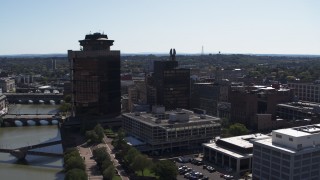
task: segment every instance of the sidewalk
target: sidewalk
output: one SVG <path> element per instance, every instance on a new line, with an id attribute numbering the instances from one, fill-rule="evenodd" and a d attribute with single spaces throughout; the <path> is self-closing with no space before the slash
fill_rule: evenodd
<path id="1" fill-rule="evenodd" d="M 115 157 L 115 154 L 113 152 L 114 147 L 113 146 L 111 143 L 112 141 L 113 140 L 105 136 L 103 140 L 105 144 L 104 144 L 110 156 L 111 160 L 113 163 L 118 172 L 118 173 L 120 176 L 122 180 L 129 180 L 129 178 L 121 166 L 118 161 Z"/>
<path id="2" fill-rule="evenodd" d="M 86 166 L 86 172 L 88 176 L 88 179 L 93 180 L 103 180 L 103 176 L 101 175 L 96 163 L 94 159 L 92 159 L 92 153 L 90 147 L 85 147 L 77 146 L 78 151 L 79 149 L 80 156 L 84 158 L 84 162 Z"/>

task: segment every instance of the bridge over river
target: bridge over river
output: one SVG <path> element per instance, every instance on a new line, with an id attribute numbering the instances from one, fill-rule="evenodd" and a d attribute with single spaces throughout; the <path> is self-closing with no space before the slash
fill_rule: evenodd
<path id="1" fill-rule="evenodd" d="M 54 145 L 59 144 L 61 144 L 61 140 L 57 141 L 55 141 L 44 143 L 37 144 L 23 147 L 18 148 L 14 149 L 0 149 L 0 152 L 3 153 L 9 153 L 14 156 L 19 160 L 25 159 L 26 155 L 31 155 L 46 156 L 57 157 L 61 157 L 64 155 L 61 153 L 41 152 L 39 151 L 31 151 L 29 150 L 40 148 Z"/>
<path id="2" fill-rule="evenodd" d="M 9 103 L 30 103 L 28 102 L 40 103 L 42 100 L 44 104 L 45 103 L 49 103 L 54 101 L 56 103 L 60 103 L 61 100 L 63 100 L 63 94 L 61 93 L 57 94 L 51 93 L 3 93 L 7 98 Z"/>

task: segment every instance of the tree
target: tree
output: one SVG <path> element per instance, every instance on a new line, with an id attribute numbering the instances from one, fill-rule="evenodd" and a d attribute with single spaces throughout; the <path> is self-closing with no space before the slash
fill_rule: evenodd
<path id="1" fill-rule="evenodd" d="M 160 180 L 175 180 L 178 173 L 177 169 L 175 165 L 172 161 L 168 160 L 163 160 L 156 163 L 154 167 L 153 165 L 152 171 L 158 176 Z"/>
<path id="2" fill-rule="evenodd" d="M 67 162 L 69 158 L 70 159 L 72 157 L 80 157 L 80 155 L 78 151 L 71 151 L 69 152 L 64 154 L 64 162 Z"/>
<path id="3" fill-rule="evenodd" d="M 135 157 L 141 154 L 140 153 L 137 149 L 131 147 L 127 153 L 125 157 L 126 161 L 127 159 L 128 164 L 132 164 Z"/>
<path id="4" fill-rule="evenodd" d="M 101 147 L 93 150 L 93 155 L 96 161 L 99 165 L 101 165 L 103 161 L 108 160 L 110 161 L 110 157 L 105 147 Z"/>
<path id="5" fill-rule="evenodd" d="M 84 170 L 78 169 L 72 169 L 66 173 L 65 180 L 86 180 L 88 179 L 87 175 Z"/>
<path id="6" fill-rule="evenodd" d="M 146 168 L 151 166 L 152 164 L 152 162 L 147 156 L 140 154 L 136 156 L 133 161 L 131 165 L 131 168 L 136 171 L 141 171 L 142 176 L 144 176 L 144 174 L 143 173 Z"/>
<path id="7" fill-rule="evenodd" d="M 98 124 L 94 127 L 94 131 L 98 136 L 98 137 L 101 142 L 104 137 L 104 131 L 103 127 L 99 124 Z"/>
<path id="8" fill-rule="evenodd" d="M 71 157 L 65 162 L 65 170 L 68 171 L 75 168 L 78 169 L 86 170 L 85 169 L 85 165 L 83 160 L 80 156 L 78 157 L 73 157 L 75 156 Z"/>
<path id="9" fill-rule="evenodd" d="M 115 169 L 113 165 L 111 166 L 110 166 L 106 169 L 103 171 L 103 178 L 107 180 L 112 180 L 112 179 L 115 175 Z"/>
<path id="10" fill-rule="evenodd" d="M 71 95 L 67 95 L 64 97 L 64 101 L 67 103 L 70 103 L 72 99 Z"/>
<path id="11" fill-rule="evenodd" d="M 71 109 L 71 104 L 69 103 L 65 103 L 65 102 L 61 104 L 59 108 L 60 111 L 65 112 L 72 110 Z"/>
<path id="12" fill-rule="evenodd" d="M 245 125 L 238 123 L 234 123 L 236 124 L 231 125 L 228 130 L 228 133 L 232 136 L 238 136 L 248 134 L 249 130 L 247 129 Z"/>
<path id="13" fill-rule="evenodd" d="M 113 165 L 112 161 L 107 159 L 106 159 L 102 162 L 101 167 L 102 172 L 108 168 L 108 167 Z"/>

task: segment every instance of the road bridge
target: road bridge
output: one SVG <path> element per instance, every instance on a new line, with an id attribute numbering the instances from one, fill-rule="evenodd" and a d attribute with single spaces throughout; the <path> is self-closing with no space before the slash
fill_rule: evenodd
<path id="1" fill-rule="evenodd" d="M 19 160 L 25 159 L 26 155 L 32 155 L 43 156 L 58 157 L 62 157 L 63 155 L 63 153 L 59 154 L 61 153 L 42 152 L 36 151 L 30 151 L 30 150 L 39 148 L 44 147 L 50 146 L 58 144 L 61 144 L 61 140 L 57 141 L 55 141 L 44 143 L 37 144 L 23 147 L 18 148 L 14 149 L 0 149 L 0 152 L 3 153 L 9 153 L 14 156 Z"/>
<path id="2" fill-rule="evenodd" d="M 55 103 L 60 103 L 61 100 L 63 100 L 63 94 L 61 93 L 57 94 L 51 93 L 2 93 L 6 96 L 9 103 L 28 103 L 30 99 L 34 103 L 40 103 L 40 101 L 43 101 L 45 103 L 50 103 L 50 101 L 55 101 Z"/>

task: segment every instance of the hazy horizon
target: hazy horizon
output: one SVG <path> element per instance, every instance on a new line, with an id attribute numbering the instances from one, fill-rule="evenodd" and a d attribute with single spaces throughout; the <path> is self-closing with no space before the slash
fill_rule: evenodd
<path id="1" fill-rule="evenodd" d="M 78 40 L 84 39 L 85 34 L 99 32 L 107 34 L 110 39 L 115 40 L 114 46 L 110 48 L 128 54 L 138 54 L 151 52 L 163 54 L 169 52 L 170 48 L 175 48 L 179 54 L 200 54 L 203 50 L 205 54 L 214 54 L 220 52 L 226 54 L 291 54 L 314 55 L 320 54 L 320 25 L 319 21 L 320 17 L 320 1 L 314 0 L 303 1 L 295 0 L 271 0 L 267 1 L 245 0 L 240 1 L 224 0 L 199 0 L 171 1 L 167 0 L 159 1 L 142 0 L 138 1 L 122 0 L 98 0 L 94 2 L 70 0 L 45 1 L 38 0 L 22 1 L 12 1 L 6 0 L 0 5 L 1 38 L 2 45 L 0 49 L 0 55 L 25 54 L 54 54 L 67 53 L 67 50 L 80 50 Z"/>

